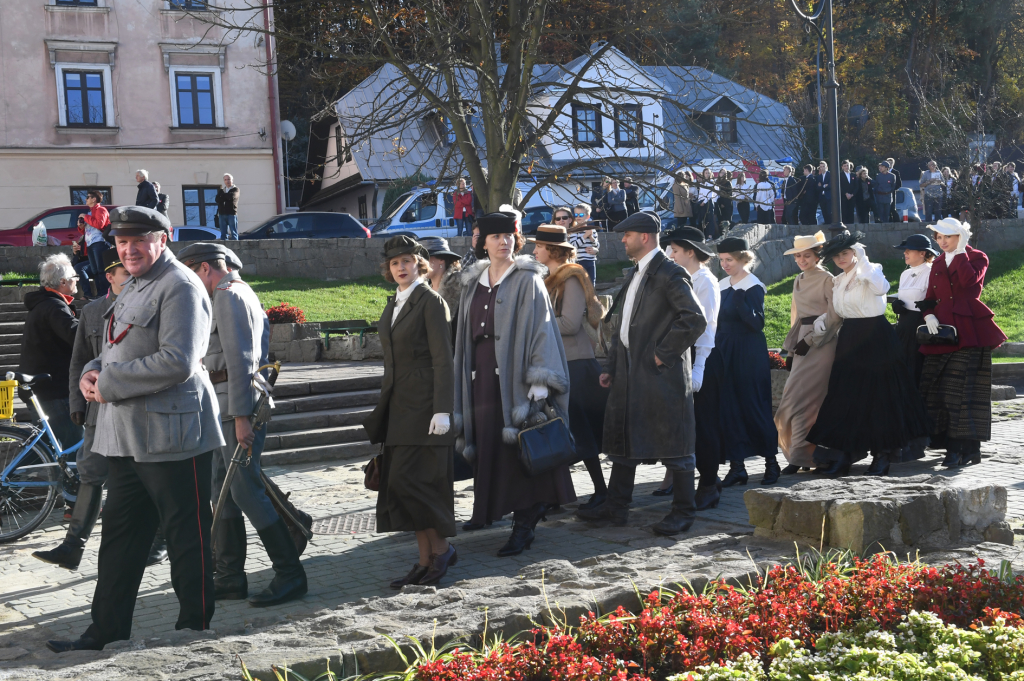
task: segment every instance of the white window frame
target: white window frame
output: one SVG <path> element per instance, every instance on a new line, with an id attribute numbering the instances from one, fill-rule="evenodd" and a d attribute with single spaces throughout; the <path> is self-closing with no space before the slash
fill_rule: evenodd
<path id="1" fill-rule="evenodd" d="M 111 68 L 110 64 L 55 62 L 54 67 L 56 79 L 58 111 L 58 127 L 68 127 L 64 86 L 64 70 L 79 71 L 98 71 L 102 73 L 104 88 L 105 127 L 99 129 L 116 127 L 113 102 Z"/>
<path id="2" fill-rule="evenodd" d="M 64 8 L 94 10 L 107 7 L 107 0 L 97 0 L 95 5 L 76 6 L 74 5 L 58 4 L 57 0 L 47 0 L 46 4 L 47 6 Z"/>
<path id="3" fill-rule="evenodd" d="M 179 125 L 177 101 L 176 78 L 178 72 L 185 73 L 197 73 L 210 74 L 213 78 L 213 90 L 215 114 L 215 128 L 225 128 L 225 122 L 220 68 L 216 66 L 200 66 L 170 65 L 168 69 L 170 95 L 171 103 L 171 129 L 194 130 L 201 132 L 203 128 L 194 128 L 190 126 L 183 127 Z"/>

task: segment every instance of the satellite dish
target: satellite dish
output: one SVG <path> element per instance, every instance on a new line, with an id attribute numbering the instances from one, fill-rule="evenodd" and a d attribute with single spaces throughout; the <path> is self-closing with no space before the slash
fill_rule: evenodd
<path id="1" fill-rule="evenodd" d="M 296 129 L 293 123 L 287 120 L 285 120 L 280 122 L 280 136 L 286 141 L 290 141 L 294 139 L 296 135 Z"/>

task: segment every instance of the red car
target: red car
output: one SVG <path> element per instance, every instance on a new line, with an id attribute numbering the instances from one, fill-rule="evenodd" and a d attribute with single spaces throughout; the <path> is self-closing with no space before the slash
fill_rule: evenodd
<path id="1" fill-rule="evenodd" d="M 87 206 L 66 206 L 46 210 L 21 224 L 17 227 L 9 229 L 0 229 L 0 246 L 32 246 L 32 231 L 35 224 L 42 222 L 46 228 L 48 237 L 55 237 L 60 239 L 61 245 L 70 245 L 82 237 L 77 228 L 78 215 L 91 212 Z M 105 205 L 108 211 L 118 207 L 113 205 Z"/>

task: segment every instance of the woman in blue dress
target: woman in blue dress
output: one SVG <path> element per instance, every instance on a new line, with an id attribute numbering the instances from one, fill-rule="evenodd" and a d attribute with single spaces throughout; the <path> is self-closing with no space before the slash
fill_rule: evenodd
<path id="1" fill-rule="evenodd" d="M 697 455 L 716 456 L 721 463 L 729 462 L 731 468 L 721 483 L 723 487 L 746 484 L 749 478 L 743 461 L 750 457 L 764 457 L 767 467 L 761 484 L 770 485 L 778 481 L 781 470 L 776 458 L 778 437 L 772 414 L 770 364 L 764 331 L 766 286 L 748 270 L 754 258 L 745 239 L 730 237 L 718 243 L 720 264 L 728 276 L 720 281 L 721 301 L 714 347 L 707 361 L 704 380 L 701 390 L 702 402 L 710 406 L 703 416 L 711 422 L 698 430 Z"/>

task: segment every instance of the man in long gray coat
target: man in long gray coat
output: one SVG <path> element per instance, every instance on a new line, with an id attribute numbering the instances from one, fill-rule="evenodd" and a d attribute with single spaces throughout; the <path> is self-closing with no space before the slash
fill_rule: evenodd
<path id="1" fill-rule="evenodd" d="M 48 641 L 47 646 L 55 652 L 102 649 L 107 643 L 130 638 L 133 613 L 150 546 L 158 525 L 164 530 L 171 561 L 171 582 L 180 603 L 176 629 L 206 630 L 215 610 L 210 535 L 211 460 L 213 452 L 225 444 L 219 425 L 219 409 L 210 380 L 201 362 L 210 340 L 211 301 L 198 278 L 166 248 L 171 226 L 167 218 L 150 208 L 124 206 L 111 211 L 111 232 L 124 267 L 132 276 L 118 299 L 105 313 L 105 341 L 101 357 L 87 364 L 79 385 L 86 400 L 100 403 L 93 449 L 108 458 L 107 494 L 98 563 L 98 579 L 92 606 L 92 625 L 75 641 Z"/>
<path id="2" fill-rule="evenodd" d="M 613 463 L 606 502 L 595 508 L 576 511 L 585 520 L 608 520 L 621 526 L 627 522 L 637 464 L 660 460 L 673 474 L 673 499 L 671 512 L 652 528 L 659 534 L 672 535 L 688 530 L 695 517 L 694 487 L 695 433 L 689 350 L 708 325 L 693 291 L 688 273 L 665 256 L 659 247 L 660 220 L 656 214 L 642 212 L 631 215 L 615 227 L 636 266 L 629 275 L 613 309 L 621 309 L 621 326 L 612 339 L 607 373 L 600 375 L 601 386 L 612 388 L 606 407 L 602 450 Z"/>
<path id="3" fill-rule="evenodd" d="M 307 578 L 285 521 L 279 516 L 266 492 L 261 476 L 260 459 L 267 433 L 266 427 L 254 432 L 250 420 L 259 397 L 252 378 L 268 360 L 269 340 L 269 322 L 256 294 L 240 277 L 241 262 L 233 251 L 219 244 L 193 243 L 178 253 L 180 262 L 194 271 L 211 297 L 213 313 L 209 346 L 203 362 L 209 373 L 220 406 L 221 426 L 226 445 L 220 449 L 213 463 L 212 502 L 216 504 L 231 460 L 239 444 L 249 449 L 249 465 L 236 467 L 214 539 L 216 559 L 215 598 L 219 600 L 240 600 L 248 597 L 247 578 L 245 571 L 246 541 L 245 515 L 256 530 L 272 562 L 275 576 L 269 588 L 249 599 L 253 606 L 270 606 L 300 597 L 307 592 Z"/>

